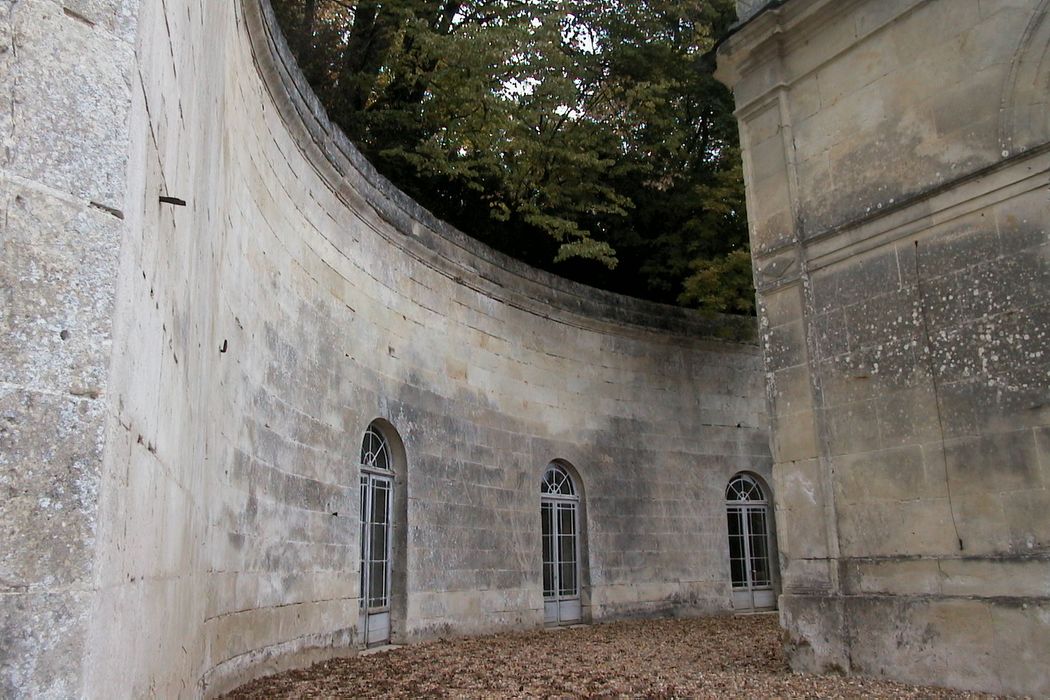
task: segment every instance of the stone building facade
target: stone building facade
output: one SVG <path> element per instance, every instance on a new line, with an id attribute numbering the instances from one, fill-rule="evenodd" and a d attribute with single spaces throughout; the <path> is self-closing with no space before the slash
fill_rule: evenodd
<path id="1" fill-rule="evenodd" d="M 750 226 L 771 412 L 777 515 L 783 561 L 781 615 L 794 667 L 810 670 L 840 670 L 1005 693 L 1050 695 L 1050 315 L 1050 19 L 1047 0 L 755 0 L 739 3 L 743 21 L 717 51 L 721 78 L 734 89 L 744 151 Z"/>
<path id="2" fill-rule="evenodd" d="M 22 0 L 0 4 L 0 74 L 4 83 L 0 316 L 0 697 L 208 697 L 256 674 L 361 647 L 365 625 L 388 626 L 394 642 L 544 625 L 543 503 L 574 504 L 577 600 L 553 611 L 563 619 L 726 612 L 733 609 L 725 493 L 733 476 L 745 472 L 768 490 L 771 464 L 762 362 L 755 323 L 649 304 L 580 287 L 508 260 L 437 221 L 378 176 L 328 120 L 296 69 L 263 0 Z M 388 597 L 364 623 L 359 592 L 384 588 L 382 577 L 361 579 L 361 476 L 369 483 L 365 516 L 391 525 L 368 539 L 369 560 L 390 560 Z M 552 463 L 572 477 L 574 493 L 541 493 L 541 481 Z M 361 443 L 372 428 L 388 445 L 387 458 Z"/>

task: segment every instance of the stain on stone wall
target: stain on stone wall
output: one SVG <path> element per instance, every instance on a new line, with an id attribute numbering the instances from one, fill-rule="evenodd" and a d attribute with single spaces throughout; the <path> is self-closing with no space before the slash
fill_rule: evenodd
<path id="1" fill-rule="evenodd" d="M 1047 2 L 908 1 L 843 3 L 790 1 L 757 17 L 720 47 L 720 74 L 735 90 L 742 135 L 764 354 L 769 388 L 784 588 L 782 615 L 798 669 L 838 669 L 1005 693 L 1046 694 L 1050 680 L 1033 651 L 1049 644 L 1050 497 L 1045 436 L 1050 424 L 1050 236 L 1050 162 L 1045 104 L 1050 67 L 1046 62 Z"/>
<path id="2" fill-rule="evenodd" d="M 769 478 L 771 464 L 760 352 L 754 320 L 712 317 L 583 288 L 505 258 L 436 220 L 379 176 L 329 121 L 295 65 L 264 1 L 202 3 L 182 0 L 87 3 L 29 0 L 0 7 L 5 42 L 19 50 L 3 52 L 14 108 L 5 110 L 4 206 L 0 384 L 0 517 L 7 540 L 0 563 L 0 695 L 205 697 L 250 676 L 359 648 L 359 454 L 365 428 L 382 418 L 403 441 L 404 463 L 396 478 L 393 637 L 397 641 L 543 625 L 539 492 L 542 470 L 555 458 L 572 465 L 582 485 L 583 597 L 585 618 L 721 612 L 731 609 L 724 487 L 742 469 Z"/>

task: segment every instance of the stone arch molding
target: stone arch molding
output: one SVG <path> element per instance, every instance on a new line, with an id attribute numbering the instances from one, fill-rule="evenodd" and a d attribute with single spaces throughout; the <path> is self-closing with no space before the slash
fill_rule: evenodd
<path id="1" fill-rule="evenodd" d="M 1041 0 L 1031 15 L 1013 56 L 1001 99 L 999 137 L 1003 157 L 1023 152 L 1050 140 L 1050 0 Z"/>

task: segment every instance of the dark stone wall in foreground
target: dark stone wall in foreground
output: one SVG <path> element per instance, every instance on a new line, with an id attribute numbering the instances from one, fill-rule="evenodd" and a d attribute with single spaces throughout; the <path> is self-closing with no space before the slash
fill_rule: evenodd
<path id="1" fill-rule="evenodd" d="M 735 91 L 744 150 L 752 247 L 771 405 L 779 535 L 784 564 L 781 608 L 794 666 L 811 670 L 836 669 L 998 692 L 1042 695 L 1050 693 L 1050 673 L 1040 658 L 1050 646 L 1050 120 L 1049 20 L 1046 0 L 1003 3 L 972 0 L 790 0 L 759 14 L 722 44 L 719 53 L 720 75 Z"/>

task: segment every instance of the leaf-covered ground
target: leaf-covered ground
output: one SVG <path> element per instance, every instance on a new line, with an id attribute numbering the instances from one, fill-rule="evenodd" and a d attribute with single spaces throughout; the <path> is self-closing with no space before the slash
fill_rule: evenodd
<path id="1" fill-rule="evenodd" d="M 788 670 L 781 651 L 780 632 L 775 614 L 680 620 L 643 620 L 555 630 L 540 630 L 466 639 L 440 640 L 368 655 L 333 660 L 256 681 L 236 690 L 228 698 L 416 698 L 420 697 L 493 698 L 581 697 L 712 698 L 855 698 L 860 697 L 915 698 L 979 697 L 932 687 L 917 687 L 871 679 L 795 674 Z"/>

